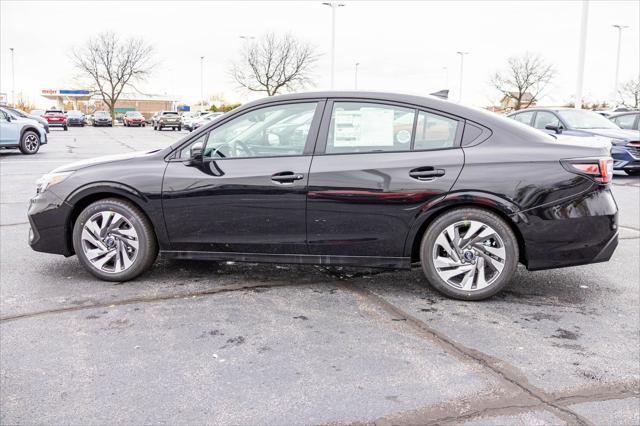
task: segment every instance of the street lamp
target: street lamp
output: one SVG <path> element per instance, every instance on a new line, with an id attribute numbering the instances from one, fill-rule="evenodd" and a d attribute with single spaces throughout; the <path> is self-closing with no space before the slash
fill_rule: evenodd
<path id="1" fill-rule="evenodd" d="M 360 64 L 361 63 L 357 62 L 355 64 L 355 79 L 354 84 L 355 90 L 358 90 L 358 67 Z"/>
<path id="2" fill-rule="evenodd" d="M 202 56 L 200 57 L 201 61 L 201 109 L 202 107 L 201 111 L 204 111 L 204 105 L 203 86 L 203 62 L 204 56 Z"/>
<path id="3" fill-rule="evenodd" d="M 11 60 L 12 80 L 12 106 L 16 108 L 15 99 L 15 78 L 14 57 L 14 48 L 10 48 L 11 54 Z"/>
<path id="4" fill-rule="evenodd" d="M 469 54 L 469 52 L 459 51 L 455 52 L 460 56 L 460 72 L 459 91 L 459 95 L 458 102 L 461 102 L 462 98 L 463 88 L 463 78 L 464 56 L 468 54 Z"/>
<path id="5" fill-rule="evenodd" d="M 576 109 L 582 109 L 582 94 L 583 88 L 584 68 L 586 52 L 587 24 L 588 26 L 588 12 L 589 4 L 587 0 L 583 0 L 582 4 L 580 37 L 579 50 L 576 84 L 576 89 L 574 107 Z"/>
<path id="6" fill-rule="evenodd" d="M 246 41 L 250 40 L 254 40 L 255 38 L 254 36 L 240 35 L 239 37 L 240 39 L 244 39 Z"/>
<path id="7" fill-rule="evenodd" d="M 332 25 L 331 48 L 331 75 L 330 73 L 331 79 L 331 84 L 330 88 L 332 89 L 334 88 L 335 74 L 335 33 L 336 25 L 335 27 L 336 19 L 336 8 L 345 6 L 345 4 L 333 2 L 324 2 L 321 4 L 331 7 L 332 11 Z"/>
<path id="8" fill-rule="evenodd" d="M 445 76 L 445 87 L 443 88 L 448 89 L 449 87 L 449 71 L 447 66 L 445 66 L 441 68 L 444 70 Z"/>
<path id="9" fill-rule="evenodd" d="M 621 46 L 621 40 L 622 30 L 629 27 L 628 26 L 620 25 L 616 24 L 611 26 L 618 29 L 618 40 L 617 55 L 615 72 L 614 89 L 614 97 L 617 92 L 619 80 L 619 68 L 620 64 Z"/>

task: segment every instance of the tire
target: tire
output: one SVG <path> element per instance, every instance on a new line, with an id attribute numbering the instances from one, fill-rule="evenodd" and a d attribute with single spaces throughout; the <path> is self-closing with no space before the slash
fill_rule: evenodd
<path id="1" fill-rule="evenodd" d="M 640 170 L 625 170 L 625 173 L 630 176 L 639 176 L 640 174 Z"/>
<path id="2" fill-rule="evenodd" d="M 163 127 L 160 123 L 158 126 L 158 131 L 162 131 Z"/>
<path id="3" fill-rule="evenodd" d="M 23 134 L 20 141 L 19 148 L 22 154 L 29 155 L 36 154 L 39 150 L 41 144 L 40 137 L 37 133 L 31 130 L 26 130 Z"/>
<path id="4" fill-rule="evenodd" d="M 63 127 L 64 131 L 68 131 L 68 126 L 64 125 L 66 126 Z"/>
<path id="5" fill-rule="evenodd" d="M 433 288 L 451 298 L 470 301 L 486 299 L 496 294 L 510 282 L 516 269 L 519 257 L 518 241 L 509 225 L 501 218 L 495 214 L 485 210 L 476 208 L 460 208 L 446 212 L 434 220 L 427 229 L 422 240 L 420 251 L 421 265 L 426 278 Z M 465 246 L 467 232 L 472 232 L 472 241 L 485 236 L 485 239 L 477 240 L 475 244 Z M 458 244 L 453 244 L 448 240 L 454 238 L 456 230 L 462 237 L 457 240 Z M 444 246 L 454 253 L 450 256 Z M 461 271 L 459 275 L 451 275 L 451 273 Z M 446 235 L 451 236 L 447 240 Z"/>
<path id="6" fill-rule="evenodd" d="M 80 262 L 87 271 L 101 280 L 118 282 L 130 280 L 135 278 L 149 269 L 157 258 L 158 248 L 152 225 L 142 211 L 130 202 L 118 199 L 110 198 L 97 201 L 86 207 L 79 215 L 74 225 L 73 232 L 73 246 Z M 103 223 L 104 214 L 111 216 L 111 226 L 120 224 L 103 237 L 97 233 L 105 227 L 109 229 L 109 223 Z M 88 258 L 93 251 L 94 259 L 95 264 Z M 133 241 L 137 241 L 137 249 L 132 245 Z M 99 238 L 95 238 L 91 233 L 98 234 Z M 134 234 L 136 239 L 130 239 Z M 129 235 L 128 239 L 123 235 Z"/>
<path id="7" fill-rule="evenodd" d="M 179 131 L 183 130 L 182 129 L 182 127 L 180 126 L 176 129 Z"/>

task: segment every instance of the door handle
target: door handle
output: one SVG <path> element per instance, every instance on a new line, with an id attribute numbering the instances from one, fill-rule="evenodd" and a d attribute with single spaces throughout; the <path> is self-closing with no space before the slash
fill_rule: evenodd
<path id="1" fill-rule="evenodd" d="M 409 172 L 409 176 L 415 179 L 420 180 L 432 180 L 445 174 L 445 170 L 441 169 L 435 169 L 432 167 L 421 167 L 412 170 Z"/>
<path id="2" fill-rule="evenodd" d="M 286 172 L 282 172 L 271 175 L 271 180 L 283 184 L 288 183 L 292 183 L 297 180 L 303 180 L 305 175 L 288 171 Z"/>

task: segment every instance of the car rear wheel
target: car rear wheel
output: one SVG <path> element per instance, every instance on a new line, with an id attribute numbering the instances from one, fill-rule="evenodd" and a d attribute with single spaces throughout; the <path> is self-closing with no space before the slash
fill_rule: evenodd
<path id="1" fill-rule="evenodd" d="M 65 132 L 66 131 L 68 130 L 68 126 L 65 125 L 63 128 Z"/>
<path id="2" fill-rule="evenodd" d="M 23 133 L 20 143 L 19 148 L 22 154 L 28 155 L 32 155 L 38 152 L 40 145 L 40 137 L 35 131 L 28 130 Z"/>
<path id="3" fill-rule="evenodd" d="M 516 270 L 519 254 L 517 239 L 508 224 L 498 216 L 485 210 L 474 208 L 462 208 L 450 211 L 437 218 L 428 228 L 423 238 L 421 246 L 421 262 L 423 271 L 430 284 L 438 291 L 450 297 L 463 300 L 481 300 L 493 296 L 508 284 Z"/>
<path id="4" fill-rule="evenodd" d="M 100 279 L 108 281 L 125 281 L 135 278 L 150 268 L 157 256 L 158 249 L 152 225 L 146 217 L 134 204 L 118 199 L 104 199 L 91 204 L 81 212 L 76 221 L 73 230 L 73 243 L 75 251 L 82 265 L 92 274 Z"/>

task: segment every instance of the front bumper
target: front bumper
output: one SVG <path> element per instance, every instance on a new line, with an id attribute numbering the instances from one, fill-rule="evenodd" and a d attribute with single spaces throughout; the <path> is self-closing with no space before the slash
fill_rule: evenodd
<path id="1" fill-rule="evenodd" d="M 30 200 L 28 212 L 28 219 L 30 224 L 29 237 L 29 244 L 33 250 L 46 253 L 61 254 L 65 256 L 69 256 L 73 255 L 73 251 L 69 235 L 68 223 L 73 207 L 62 200 L 49 190 L 37 195 Z"/>
<path id="2" fill-rule="evenodd" d="M 168 127 L 181 127 L 182 125 L 180 121 L 172 122 L 167 122 L 159 121 L 158 124 L 159 126 Z"/>
<path id="3" fill-rule="evenodd" d="M 614 161 L 614 170 L 640 170 L 640 149 L 636 147 L 631 147 L 624 145 L 613 145 L 611 151 L 611 155 Z"/>
<path id="4" fill-rule="evenodd" d="M 580 265 L 608 261 L 611 257 L 617 245 L 618 235 L 618 209 L 610 187 L 594 184 L 594 189 L 577 197 L 556 204 L 534 208 L 513 215 L 512 218 L 516 224 L 524 241 L 524 253 L 523 260 L 529 270 L 538 270 Z"/>
<path id="5" fill-rule="evenodd" d="M 94 121 L 93 124 L 95 126 L 110 126 L 112 125 L 112 121 Z"/>

